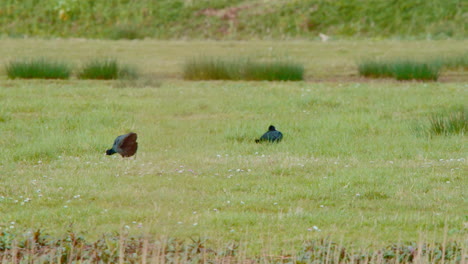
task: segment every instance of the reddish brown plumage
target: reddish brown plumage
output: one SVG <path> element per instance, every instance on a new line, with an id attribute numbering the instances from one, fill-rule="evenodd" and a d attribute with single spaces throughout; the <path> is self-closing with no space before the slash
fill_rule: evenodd
<path id="1" fill-rule="evenodd" d="M 120 146 L 121 151 L 119 153 L 119 151 L 117 152 L 123 156 L 121 157 L 128 157 L 133 156 L 136 152 L 138 147 L 138 143 L 136 142 L 137 138 L 137 134 L 135 133 L 129 133 L 127 137 L 124 138 L 121 145 Z"/>
<path id="2" fill-rule="evenodd" d="M 115 140 L 112 148 L 106 151 L 106 155 L 111 155 L 115 153 L 119 153 L 122 157 L 128 157 L 133 156 L 136 152 L 138 148 L 138 143 L 136 142 L 137 138 L 137 134 L 132 132 L 124 135 L 118 136 Z"/>

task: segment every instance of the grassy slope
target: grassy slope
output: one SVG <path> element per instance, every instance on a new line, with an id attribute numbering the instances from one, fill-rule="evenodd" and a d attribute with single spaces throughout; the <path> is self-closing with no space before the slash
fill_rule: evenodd
<path id="1" fill-rule="evenodd" d="M 5 0 L 0 2 L 0 31 L 11 36 L 20 36 L 25 35 L 46 36 L 109 38 L 118 37 L 119 32 L 126 31 L 137 37 L 174 38 L 246 39 L 293 38 L 317 38 L 319 33 L 340 37 L 373 37 L 436 38 L 466 38 L 466 16 L 468 5 L 461 0 L 427 0 L 395 1 L 363 0 L 271 1 L 222 0 L 212 1 L 191 0 L 131 1 L 122 0 L 104 1 L 45 0 L 39 5 L 37 0 L 22 0 L 20 6 L 17 0 Z M 207 9 L 216 10 L 208 14 Z"/>
<path id="2" fill-rule="evenodd" d="M 71 226 L 91 237 L 129 225 L 132 232 L 143 232 L 180 237 L 205 236 L 220 244 L 232 239 L 245 241 L 251 250 L 273 250 L 298 248 L 302 240 L 327 236 L 350 243 L 368 246 L 400 241 L 417 241 L 421 231 L 430 239 L 440 240 L 446 222 L 451 240 L 465 235 L 466 163 L 466 136 L 437 137 L 433 139 L 417 136 L 413 130 L 417 123 L 424 122 L 431 112 L 466 103 L 466 86 L 461 83 L 345 83 L 189 82 L 166 80 L 159 88 L 112 88 L 113 82 L 79 81 L 2 81 L 0 86 L 2 138 L 0 193 L 0 227 L 7 230 L 14 220 L 15 230 L 42 228 L 53 234 L 61 234 Z M 55 46 L 54 53 L 76 60 L 102 50 L 141 62 L 145 71 L 170 77 L 178 74 L 176 70 L 189 45 L 198 52 L 200 47 L 217 52 L 232 50 L 252 53 L 259 48 L 259 43 L 179 43 L 165 42 L 37 41 L 15 41 L 16 52 L 25 46 L 33 47 L 37 53 Z M 140 148 L 136 161 L 103 156 L 117 134 L 133 130 L 139 133 Z M 279 145 L 257 145 L 252 143 L 272 123 L 287 135 Z M 420 51 L 457 49 L 459 42 L 415 42 L 407 46 L 419 47 Z M 327 66 L 321 73 L 339 67 L 328 61 L 327 53 L 316 49 L 317 55 L 308 54 Z M 279 46 L 297 56 L 301 56 L 299 46 L 319 44 L 298 42 Z M 354 42 L 334 43 L 342 50 L 366 50 Z M 372 47 L 376 53 L 391 52 L 385 42 Z M 137 56 L 141 53 L 154 54 L 152 58 Z M 307 231 L 314 226 L 320 227 L 321 232 Z M 352 65 L 349 54 L 343 65 Z M 325 52 L 331 47 L 320 44 Z M 262 43 L 266 50 L 272 43 Z M 21 205 L 27 197 L 33 200 Z"/>

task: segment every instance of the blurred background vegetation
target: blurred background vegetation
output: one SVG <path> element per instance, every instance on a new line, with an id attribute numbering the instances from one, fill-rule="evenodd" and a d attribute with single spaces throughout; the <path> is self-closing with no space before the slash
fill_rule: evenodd
<path id="1" fill-rule="evenodd" d="M 466 38 L 468 2 L 463 0 L 311 0 L 215 0 L 141 0 L 137 1 L 125 0 L 1 0 L 0 5 L 0 31 L 3 36 L 14 37 L 36 36 L 41 37 L 74 37 L 116 39 L 137 39 L 142 38 L 175 39 L 287 39 L 295 38 L 312 39 L 319 38 L 320 33 L 336 38 L 370 38 L 427 39 Z"/>

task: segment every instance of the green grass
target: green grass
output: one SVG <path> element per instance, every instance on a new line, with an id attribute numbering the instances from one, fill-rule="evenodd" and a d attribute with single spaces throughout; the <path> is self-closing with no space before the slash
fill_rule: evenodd
<path id="1" fill-rule="evenodd" d="M 1 87 L 14 85 L 14 89 L 0 89 L 2 98 L 9 98 L 1 110 L 10 118 L 2 123 L 3 133 L 0 159 L 3 175 L 0 190 L 2 197 L 0 222 L 1 228 L 10 230 L 11 222 L 15 222 L 13 230 L 43 229 L 54 236 L 60 236 L 72 223 L 73 229 L 92 239 L 105 232 L 118 231 L 126 224 L 133 234 L 143 233 L 180 238 L 207 237 L 217 246 L 230 241 L 247 242 L 249 254 L 268 247 L 273 253 L 282 249 L 295 253 L 302 241 L 330 235 L 332 240 L 364 247 L 419 240 L 419 234 L 434 234 L 439 242 L 446 224 L 452 240 L 463 234 L 463 189 L 453 187 L 466 185 L 463 169 L 466 158 L 462 143 L 465 139 L 463 135 L 428 139 L 414 136 L 410 128 L 414 115 L 441 105 L 463 104 L 464 100 L 458 95 L 465 89 L 463 84 L 384 84 L 291 83 L 197 82 L 165 82 L 158 88 L 111 88 L 105 83 L 72 81 L 65 83 L 3 82 Z M 112 145 L 115 136 L 132 130 L 139 134 L 139 151 L 136 160 L 105 156 L 104 151 Z M 253 143 L 271 123 L 286 135 L 280 144 L 260 145 Z M 315 231 L 312 226 L 317 226 L 322 232 Z"/>
<path id="2" fill-rule="evenodd" d="M 424 80 L 435 81 L 439 78 L 440 72 L 440 63 L 434 62 L 433 63 L 427 62 L 420 62 L 412 60 L 401 60 L 369 60 L 359 63 L 358 68 L 359 73 L 361 76 L 377 78 L 386 78 L 391 77 L 397 80 Z"/>
<path id="3" fill-rule="evenodd" d="M 190 1 L 180 0 L 161 0 L 156 3 L 150 0 L 143 0 L 136 2 L 124 0 L 106 1 L 43 0 L 39 6 L 32 0 L 24 0 L 21 5 L 17 5 L 17 0 L 2 0 L 0 4 L 1 15 L 0 20 L 0 32 L 8 36 L 73 37 L 104 38 L 131 38 L 142 36 L 160 39 L 242 39 L 246 40 L 257 39 L 318 39 L 318 34 L 323 33 L 336 38 L 353 38 L 360 37 L 404 39 L 445 39 L 454 38 L 463 39 L 467 37 L 466 18 L 467 7 L 462 0 L 452 0 L 448 1 L 432 0 L 383 1 L 377 0 L 336 0 L 332 1 L 324 0 L 310 1 L 306 0 L 266 2 L 262 0 L 249 1 L 245 0 Z M 131 27 L 115 29 L 116 22 Z"/>
<path id="4" fill-rule="evenodd" d="M 464 69 L 464 70 L 468 69 L 468 53 L 463 53 L 465 54 L 460 54 L 456 56 L 442 56 L 433 60 L 433 63 L 439 64 L 442 67 L 446 69 Z"/>
<path id="5" fill-rule="evenodd" d="M 249 59 L 233 59 L 211 58 L 202 58 L 189 59 L 185 64 L 183 70 L 184 79 L 189 80 L 247 80 L 260 81 L 264 80 L 271 81 L 300 81 L 304 79 L 304 67 L 297 63 L 277 60 L 272 62 L 256 62 Z"/>
<path id="6" fill-rule="evenodd" d="M 0 79 L 0 124 L 2 128 L 0 159 L 0 231 L 20 235 L 39 229 L 54 239 L 60 239 L 71 229 L 91 243 L 100 240 L 104 234 L 116 232 L 164 241 L 179 239 L 194 244 L 190 239 L 207 239 L 206 247 L 221 251 L 232 243 L 238 245 L 239 259 L 256 259 L 266 255 L 277 261 L 283 256 L 304 257 L 323 254 L 319 241 L 326 239 L 355 253 L 379 252 L 397 245 L 423 244 L 435 249 L 455 243 L 465 249 L 466 223 L 466 134 L 425 137 L 416 136 L 412 127 L 415 121 L 429 124 L 428 114 L 466 104 L 466 77 L 453 77 L 456 71 L 444 72 L 445 82 L 393 82 L 355 79 L 356 59 L 366 55 L 423 58 L 432 53 L 454 55 L 465 49 L 467 41 L 413 42 L 384 41 L 380 42 L 348 41 L 331 43 L 303 42 L 202 42 L 128 41 L 5 39 L 0 46 L 1 62 L 36 53 L 60 58 L 75 63 L 93 58 L 97 54 L 138 65 L 146 75 L 162 81 L 158 84 L 113 88 L 119 81 L 76 80 L 62 81 Z M 215 56 L 226 54 L 256 55 L 253 59 L 264 62 L 282 53 L 303 64 L 307 75 L 305 82 L 184 81 L 181 71 L 187 57 L 209 52 Z M 111 146 L 115 136 L 134 130 L 139 136 L 139 148 L 136 160 L 105 156 L 103 152 Z M 285 135 L 281 144 L 261 145 L 253 143 L 271 123 Z M 110 252 L 117 251 L 115 237 L 107 239 Z M 318 251 L 306 251 L 316 245 Z"/>
<path id="7" fill-rule="evenodd" d="M 18 78 L 27 79 L 68 79 L 71 73 L 71 69 L 69 65 L 65 63 L 44 58 L 40 58 L 36 59 L 29 59 L 15 60 L 8 62 L 5 66 L 5 70 L 9 78 L 14 79 Z"/>
<path id="8" fill-rule="evenodd" d="M 109 38 L 115 40 L 125 39 L 130 40 L 140 39 L 144 38 L 143 34 L 142 34 L 140 29 L 138 27 L 131 25 L 119 25 L 114 28 L 110 29 Z"/>
<path id="9" fill-rule="evenodd" d="M 94 59 L 87 63 L 81 68 L 77 74 L 78 79 L 97 79 L 101 80 L 124 79 L 136 79 L 138 75 L 136 69 L 132 68 L 129 66 L 125 66 L 121 64 L 115 59 Z"/>
<path id="10" fill-rule="evenodd" d="M 429 134 L 434 135 L 455 135 L 459 134 L 463 135 L 467 133 L 466 132 L 468 125 L 468 110 L 463 107 L 452 111 L 441 113 L 432 114 L 429 119 L 430 123 L 428 128 Z"/>

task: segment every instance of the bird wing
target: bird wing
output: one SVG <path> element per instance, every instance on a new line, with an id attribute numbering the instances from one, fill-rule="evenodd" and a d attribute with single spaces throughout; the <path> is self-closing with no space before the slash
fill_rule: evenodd
<path id="1" fill-rule="evenodd" d="M 136 152 L 138 147 L 138 143 L 136 142 L 137 138 L 137 134 L 135 133 L 130 133 L 126 135 L 125 136 L 121 142 L 119 148 L 121 152 L 118 152 L 124 157 L 128 157 L 133 156 Z"/>

